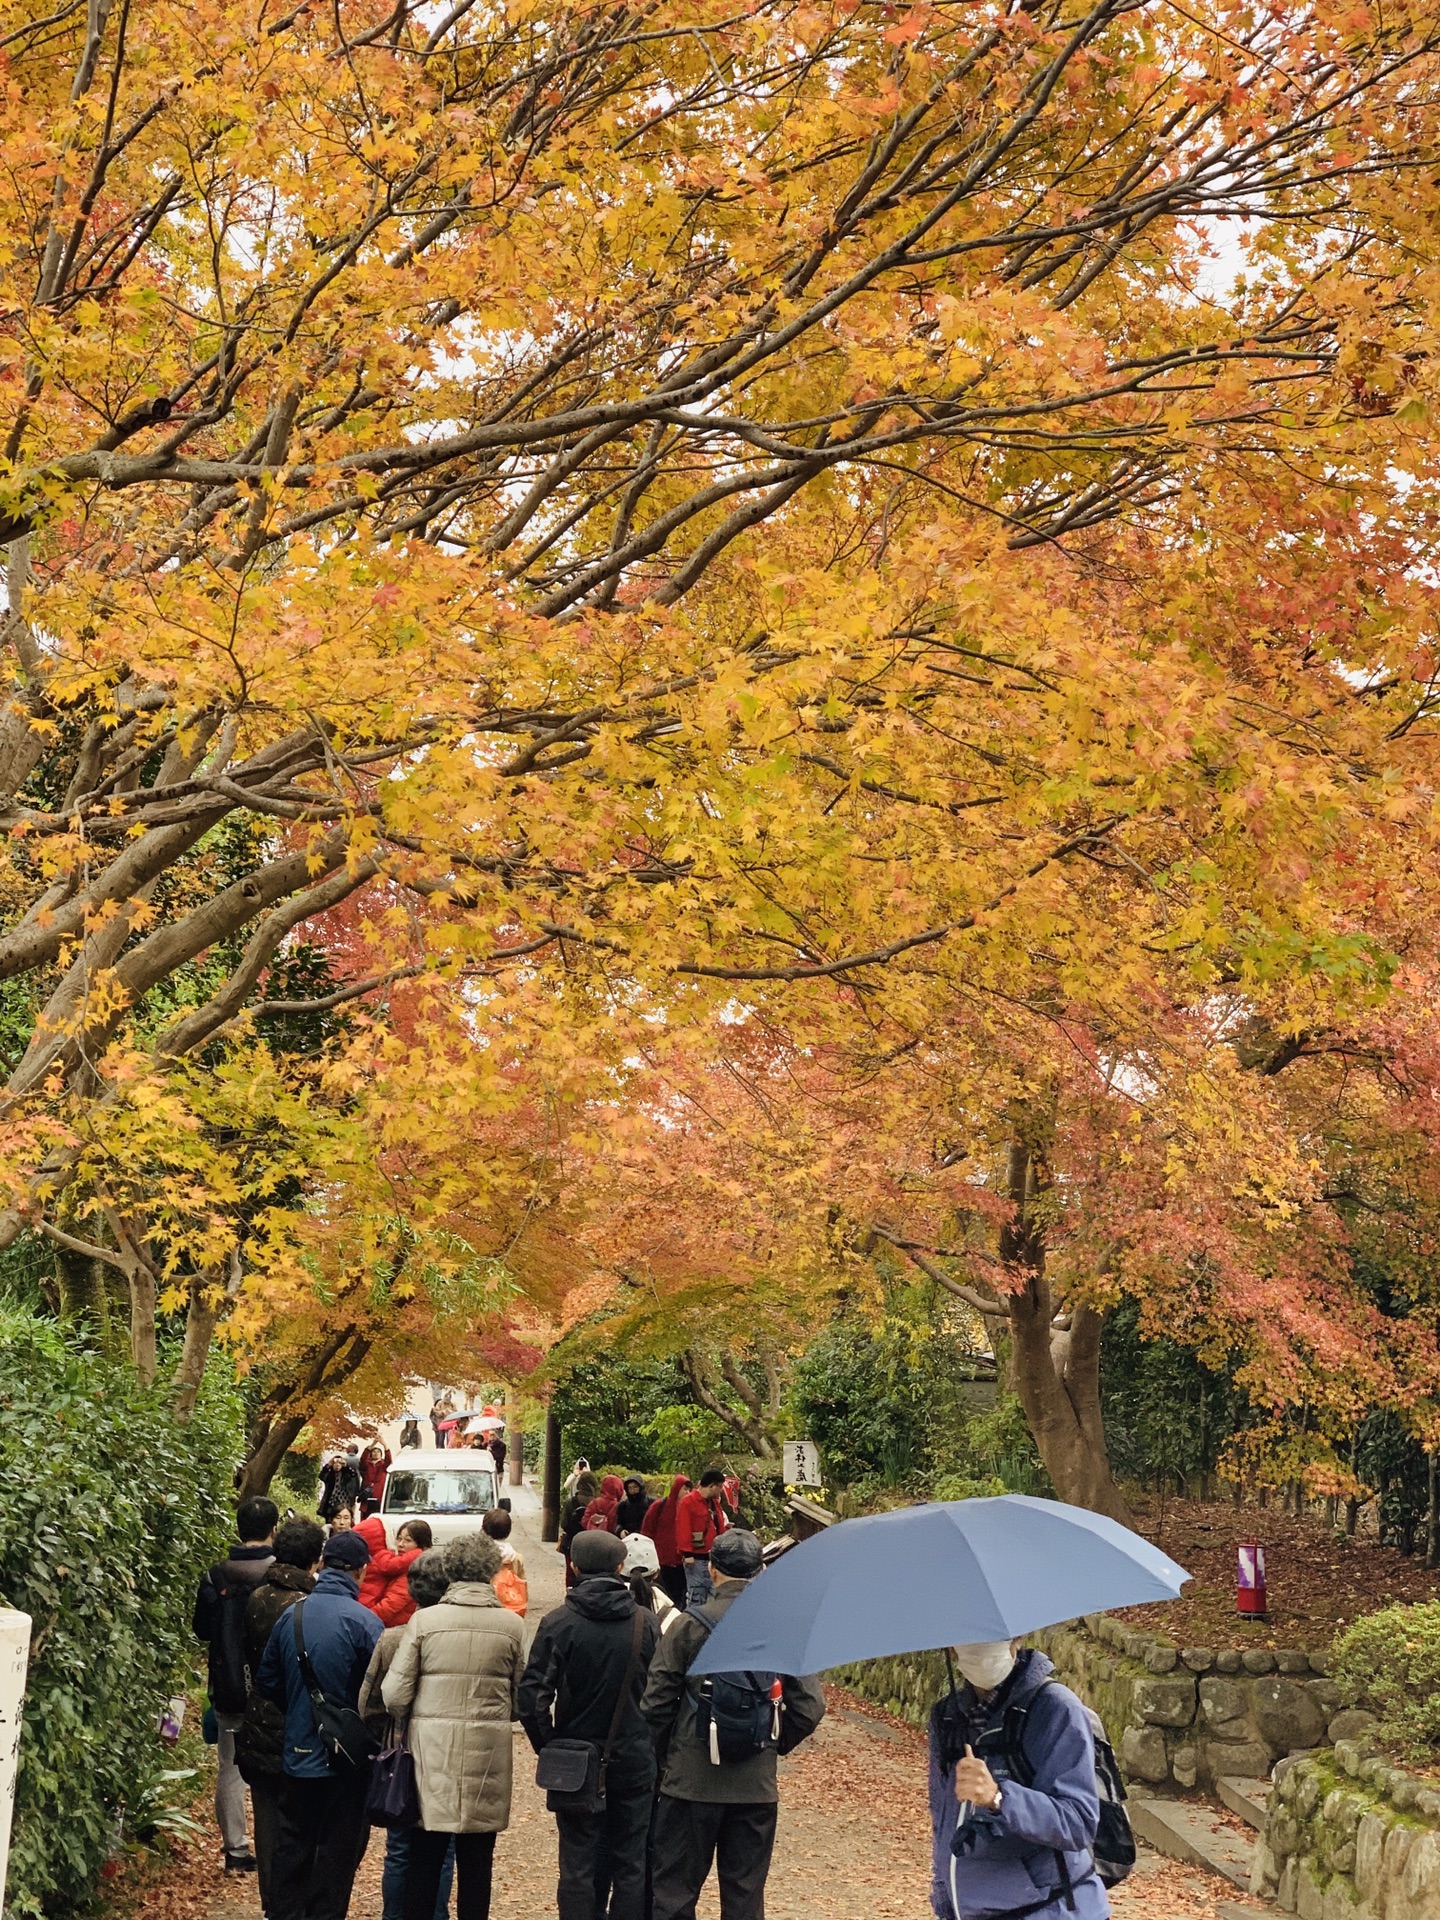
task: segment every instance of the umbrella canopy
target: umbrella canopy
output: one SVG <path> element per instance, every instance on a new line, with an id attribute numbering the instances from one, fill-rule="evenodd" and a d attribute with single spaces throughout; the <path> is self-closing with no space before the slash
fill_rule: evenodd
<path id="1" fill-rule="evenodd" d="M 1010 1495 L 901 1509 L 832 1526 L 786 1554 L 738 1596 L 691 1666 L 696 1673 L 748 1670 L 804 1675 L 854 1661 L 970 1643 L 997 1641 L 1096 1610 L 1175 1598 L 1190 1575 L 1151 1543 L 1109 1518 L 1053 1501 Z"/>
<path id="2" fill-rule="evenodd" d="M 492 1414 L 478 1416 L 470 1422 L 469 1431 L 497 1432 L 503 1429 L 505 1423 L 502 1418 Z"/>

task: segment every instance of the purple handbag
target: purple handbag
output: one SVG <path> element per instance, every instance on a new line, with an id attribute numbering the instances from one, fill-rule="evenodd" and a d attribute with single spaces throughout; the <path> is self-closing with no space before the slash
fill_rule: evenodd
<path id="1" fill-rule="evenodd" d="M 366 1803 L 366 1812 L 370 1825 L 390 1829 L 417 1827 L 422 1823 L 414 1758 L 408 1748 L 404 1731 L 400 1731 L 373 1761 Z"/>

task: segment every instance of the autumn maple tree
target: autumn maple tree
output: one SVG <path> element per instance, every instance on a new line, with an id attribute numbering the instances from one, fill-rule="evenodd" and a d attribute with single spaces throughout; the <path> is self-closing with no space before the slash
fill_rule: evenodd
<path id="1" fill-rule="evenodd" d="M 857 4 L 389 4 L 215 5 L 0 7 L 0 534 L 9 542 L 0 972 L 25 1041 L 6 1068 L 3 1233 L 66 1236 L 126 1273 L 143 1331 L 151 1282 L 180 1293 L 202 1348 L 216 1316 L 284 1302 L 307 1235 L 312 1314 L 326 1274 L 384 1270 L 379 1240 L 346 1240 L 345 1180 L 379 1193 L 406 1126 L 392 1071 L 277 1066 L 268 1023 L 415 991 L 411 1046 L 449 1059 L 458 1022 L 498 1063 L 466 1096 L 505 1112 L 497 1075 L 513 1071 L 537 1114 L 602 1071 L 623 1087 L 638 1019 L 698 1032 L 743 1006 L 783 1026 L 806 1061 L 832 1047 L 880 1078 L 925 1054 L 981 1062 L 1004 1004 L 1059 1032 L 1080 1008 L 1100 1059 L 1139 1044 L 1132 1013 L 1184 1028 L 1223 989 L 1278 1025 L 1383 994 L 1394 924 L 1359 901 L 1429 848 L 1434 240 L 1425 187 L 1436 162 L 1436 23 L 1376 6 Z M 446 1129 L 393 1226 L 427 1244 L 486 1205 L 451 1188 Z M 349 911 L 359 932 L 333 985 L 299 999 L 269 989 L 282 955 Z M 1037 1167 L 1054 1072 L 1019 1073 L 1010 1042 L 998 1152 Z M 215 1184 L 249 1078 L 275 1103 L 247 1191 Z M 997 1258 L 1023 1272 L 1032 1172 L 1019 1171 Z M 944 1130 L 971 1126 L 976 1103 L 957 1080 Z M 1036 1280 L 1033 1345 L 1050 1350 L 1053 1314 Z M 465 1242 L 522 1264 L 513 1234 Z M 551 1162 L 525 1163 L 549 1205 Z"/>

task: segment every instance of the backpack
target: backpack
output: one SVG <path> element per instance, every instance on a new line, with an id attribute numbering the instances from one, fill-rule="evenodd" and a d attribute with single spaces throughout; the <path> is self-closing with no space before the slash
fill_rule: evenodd
<path id="1" fill-rule="evenodd" d="M 1099 1822 L 1091 1853 L 1097 1875 L 1107 1890 L 1129 1877 L 1136 1860 L 1135 1842 L 1125 1803 L 1127 1797 L 1117 1760 L 1099 1716 L 1086 1706 L 1094 1743 Z M 1000 1747 L 1008 1774 L 1022 1786 L 1032 1786 L 1036 1773 L 1025 1752 L 1023 1742 L 1029 1710 L 1040 1689 L 1028 1701 L 1007 1706 L 1001 1720 Z M 940 1703 L 938 1732 L 942 1764 L 949 1770 L 962 1755 L 968 1736 L 961 1737 L 956 1691 L 953 1687 L 948 1701 Z M 1063 1890 L 1074 1907 L 1070 1881 L 1063 1854 L 1056 1852 Z M 1048 1677 L 1041 1686 L 1061 1684 Z"/>
<path id="2" fill-rule="evenodd" d="M 245 1618 L 248 1602 L 255 1590 L 255 1583 L 221 1579 L 224 1566 L 215 1566 L 209 1576 L 218 1596 L 214 1627 L 210 1645 L 209 1688 L 211 1704 L 217 1712 L 230 1716 L 244 1715 L 249 1689 L 245 1637 Z"/>
<path id="3" fill-rule="evenodd" d="M 776 1673 L 737 1671 L 704 1676 L 687 1682 L 696 1706 L 696 1730 L 707 1745 L 711 1765 L 742 1763 L 767 1752 L 780 1752 L 784 1707 L 782 1678 Z M 703 1605 L 687 1607 L 686 1615 L 699 1622 L 707 1638 L 717 1622 Z"/>

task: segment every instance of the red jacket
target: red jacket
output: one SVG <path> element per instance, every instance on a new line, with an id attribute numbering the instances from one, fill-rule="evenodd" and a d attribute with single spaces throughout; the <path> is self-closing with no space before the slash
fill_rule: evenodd
<path id="1" fill-rule="evenodd" d="M 642 1523 L 641 1533 L 654 1541 L 660 1563 L 663 1567 L 678 1567 L 682 1557 L 676 1541 L 675 1522 L 680 1499 L 691 1483 L 687 1476 L 679 1474 L 673 1478 L 670 1493 L 664 1500 L 655 1502 L 648 1510 Z"/>
<path id="2" fill-rule="evenodd" d="M 706 1558 L 717 1536 L 728 1528 L 728 1520 L 718 1500 L 709 1500 L 697 1489 L 685 1494 L 678 1503 L 675 1527 L 677 1545 L 683 1557 Z"/>
<path id="3" fill-rule="evenodd" d="M 383 1499 L 385 1484 L 392 1461 L 390 1450 L 386 1449 L 382 1460 L 377 1461 L 370 1458 L 368 1448 L 361 1458 L 361 1471 L 362 1491 L 371 1494 L 378 1500 Z"/>
<path id="4" fill-rule="evenodd" d="M 413 1548 L 398 1553 L 386 1547 L 384 1524 L 378 1515 L 371 1515 L 353 1530 L 370 1546 L 371 1558 L 362 1576 L 359 1594 L 360 1603 L 376 1614 L 386 1626 L 405 1625 L 416 1611 L 416 1604 L 409 1593 L 406 1575 L 422 1549 Z"/>
<path id="5" fill-rule="evenodd" d="M 613 1533 L 618 1532 L 617 1512 L 619 1503 L 624 1496 L 624 1483 L 618 1476 L 608 1475 L 602 1480 L 600 1494 L 587 1505 L 582 1519 L 581 1530 L 601 1530 Z"/>

